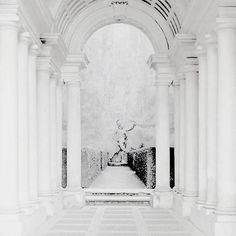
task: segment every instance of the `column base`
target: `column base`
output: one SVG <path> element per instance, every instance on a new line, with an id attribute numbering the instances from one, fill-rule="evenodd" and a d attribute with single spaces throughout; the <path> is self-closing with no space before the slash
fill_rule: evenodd
<path id="1" fill-rule="evenodd" d="M 5 214 L 0 214 L 0 235 L 4 236 L 8 236 L 12 235 L 17 236 L 23 236 L 23 225 L 19 214 L 9 214 L 11 215 Z"/>
<path id="2" fill-rule="evenodd" d="M 173 209 L 179 214 L 184 217 L 189 217 L 191 214 L 192 208 L 196 206 L 196 203 L 197 197 L 190 197 L 184 196 L 181 194 L 174 193 L 173 198 Z"/>
<path id="3" fill-rule="evenodd" d="M 189 217 L 191 214 L 192 209 L 196 206 L 197 197 L 183 196 L 182 199 L 182 216 L 187 217 Z"/>
<path id="4" fill-rule="evenodd" d="M 162 192 L 160 191 L 154 191 L 151 196 L 151 206 L 154 208 L 162 208 L 167 209 L 172 208 L 173 204 L 173 192 L 171 191 Z"/>
<path id="5" fill-rule="evenodd" d="M 209 214 L 206 209 L 202 206 L 197 205 L 192 209 L 190 217 L 190 221 L 201 231 L 207 236 L 214 236 L 214 216 L 213 214 Z"/>
<path id="6" fill-rule="evenodd" d="M 56 214 L 62 210 L 63 208 L 63 197 L 62 193 L 57 193 L 54 195 L 42 196 L 38 199 L 40 199 L 40 205 L 45 208 L 47 215 L 48 216 L 52 216 Z"/>
<path id="7" fill-rule="evenodd" d="M 86 203 L 85 200 L 85 193 L 82 189 L 80 190 L 75 191 L 71 191 L 69 190 L 65 191 L 63 199 L 63 204 L 64 208 L 68 209 L 73 207 L 80 208 L 84 207 Z"/>
<path id="8" fill-rule="evenodd" d="M 44 208 L 38 206 L 38 208 L 31 208 L 34 209 L 27 213 L 23 212 L 18 213 L 14 214 L 0 214 L 0 235 L 3 236 L 23 236 L 31 234 L 36 228 L 44 222 L 45 222 L 47 217 L 46 212 Z"/>
<path id="9" fill-rule="evenodd" d="M 220 236 L 225 235 L 230 236 L 234 236 L 236 231 L 236 215 L 219 215 L 213 211 L 210 211 L 204 208 L 198 208 L 196 207 L 192 209 L 192 211 L 190 219 L 193 224 L 207 236 Z"/>
<path id="10" fill-rule="evenodd" d="M 178 213 L 179 215 L 183 216 L 183 211 L 182 213 L 183 207 L 182 208 L 183 202 L 183 195 L 179 193 L 175 193 L 177 192 L 173 193 L 173 207 L 174 211 Z"/>
<path id="11" fill-rule="evenodd" d="M 23 231 L 24 234 L 22 235 L 29 235 L 34 232 L 34 230 L 40 226 L 40 225 L 46 221 L 47 217 L 47 213 L 45 209 L 46 208 L 44 208 L 40 206 L 36 207 L 34 205 L 34 207 L 31 213 L 26 215 L 22 215 L 21 217 L 22 221 Z"/>

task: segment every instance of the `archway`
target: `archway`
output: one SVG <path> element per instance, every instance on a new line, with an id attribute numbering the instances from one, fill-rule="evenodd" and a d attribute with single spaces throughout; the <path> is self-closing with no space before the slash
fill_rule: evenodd
<path id="1" fill-rule="evenodd" d="M 90 171 L 83 165 L 97 166 L 96 161 L 100 162 L 93 150 L 109 153 L 109 157 L 106 157 L 109 165 L 116 165 L 117 168 L 108 167 L 110 172 L 118 171 L 120 178 L 118 176 L 116 187 L 121 183 L 121 187 L 131 187 L 136 188 L 145 186 L 134 181 L 133 185 L 128 183 L 122 185 L 120 179 L 125 179 L 126 171 L 127 167 L 119 168 L 121 165 L 128 166 L 128 161 L 127 157 L 128 153 L 141 148 L 149 148 L 155 146 L 155 106 L 150 107 L 151 104 L 155 104 L 155 88 L 153 83 L 155 76 L 148 66 L 147 62 L 150 55 L 154 53 L 152 44 L 145 34 L 135 27 L 121 23 L 117 23 L 103 27 L 94 33 L 88 40 L 83 50 L 89 58 L 90 63 L 84 77 L 81 93 L 82 129 L 82 148 L 86 149 L 95 158 L 85 161 L 86 156 L 83 149 L 82 163 L 82 177 L 86 177 L 83 173 L 87 173 Z M 100 168 L 93 168 L 94 174 L 87 174 L 87 180 L 82 179 L 82 186 L 85 187 L 91 184 L 92 179 L 100 175 Z M 98 184 L 92 184 L 93 187 L 106 187 L 111 183 L 106 183 L 106 178 L 97 181 Z M 101 166 L 102 169 L 106 167 Z M 88 182 L 88 175 L 90 179 Z"/>
<path id="2" fill-rule="evenodd" d="M 69 20 L 63 15 L 58 14 L 58 21 L 56 26 L 64 36 L 65 40 L 70 52 L 65 68 L 66 75 L 64 75 L 71 91 L 70 97 L 71 101 L 71 115 L 79 96 L 81 92 L 79 85 L 83 76 L 80 68 L 84 68 L 88 61 L 85 56 L 83 49 L 86 42 L 90 36 L 104 25 L 110 25 L 113 23 L 124 23 L 135 26 L 143 31 L 150 40 L 155 51 L 155 55 L 149 58 L 148 63 L 154 70 L 157 77 L 157 68 L 161 66 L 160 74 L 164 79 L 165 91 L 160 92 L 164 94 L 164 104 L 162 101 L 163 96 L 159 96 L 159 112 L 164 115 L 157 124 L 164 122 L 164 130 L 159 124 L 159 128 L 160 133 L 158 142 L 162 147 L 159 155 L 161 160 L 159 161 L 160 165 L 156 166 L 156 176 L 155 180 L 159 181 L 159 188 L 165 191 L 168 195 L 170 191 L 169 180 L 170 179 L 169 172 L 169 136 L 168 101 L 168 87 L 171 82 L 172 76 L 174 72 L 173 68 L 170 64 L 168 53 L 170 43 L 173 39 L 175 34 L 171 34 L 171 30 L 168 24 L 170 21 L 171 14 L 174 14 L 174 9 L 166 3 L 169 7 L 166 13 L 168 17 L 165 19 L 159 11 L 154 7 L 155 12 L 153 12 L 153 4 L 148 6 L 139 1 L 131 1 L 127 4 L 124 2 L 109 2 L 109 4 L 98 0 L 96 3 L 88 5 L 78 14 L 67 6 L 66 11 L 66 15 L 70 15 Z M 75 171 L 74 164 L 81 167 L 77 157 L 81 155 L 78 150 L 80 150 L 73 139 L 74 134 L 78 144 L 82 141 L 80 136 L 75 134 L 73 127 L 81 131 L 80 125 L 74 123 L 80 119 L 80 109 L 75 112 L 77 118 L 70 116 L 74 119 L 70 124 L 70 139 L 71 145 L 69 145 L 71 149 L 70 167 L 71 171 L 70 178 L 73 185 L 80 185 L 81 177 L 79 171 Z M 72 95 L 73 89 L 72 83 L 77 82 L 76 88 L 77 92 L 74 96 L 76 96 L 76 101 Z M 165 112 L 160 112 L 163 107 Z M 80 181 L 75 182 L 76 178 Z M 67 81 L 67 76 L 70 77 Z M 73 76 L 71 73 L 73 70 Z M 157 172 L 159 175 L 157 178 Z M 176 32 L 180 30 L 179 28 Z M 164 136 L 164 141 L 162 141 Z"/>

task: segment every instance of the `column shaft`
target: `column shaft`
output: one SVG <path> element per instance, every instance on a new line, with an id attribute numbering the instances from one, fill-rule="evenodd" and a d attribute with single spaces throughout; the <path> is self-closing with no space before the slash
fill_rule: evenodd
<path id="1" fill-rule="evenodd" d="M 207 195 L 206 208 L 215 208 L 216 202 L 216 183 L 217 153 L 216 149 L 217 145 L 217 93 L 218 85 L 217 87 L 218 79 L 218 53 L 217 48 L 216 39 L 212 38 L 209 34 L 207 37 L 207 55 L 208 77 L 207 108 L 208 112 L 207 119 L 207 173 Z"/>
<path id="2" fill-rule="evenodd" d="M 67 186 L 68 190 L 76 191 L 81 189 L 81 125 L 80 102 L 80 81 L 67 82 L 68 100 L 68 116 L 67 120 L 68 124 L 67 129 L 68 130 L 67 135 Z"/>
<path id="3" fill-rule="evenodd" d="M 0 80 L 1 84 L 0 101 L 0 108 L 1 112 L 0 121 L 0 147 L 1 151 L 0 160 L 0 185 L 2 190 L 0 196 L 0 208 L 1 212 L 15 212 L 18 207 L 18 132 L 18 100 L 17 96 L 18 92 L 17 71 L 18 70 L 17 63 L 18 37 L 18 31 L 17 24 L 13 22 L 1 22 L 0 27 Z"/>
<path id="4" fill-rule="evenodd" d="M 179 81 L 174 84 L 174 98 L 175 102 L 174 115 L 175 135 L 175 175 L 175 189 L 178 193 L 179 192 L 180 184 L 180 88 Z"/>
<path id="5" fill-rule="evenodd" d="M 57 106 L 57 160 L 58 164 L 57 169 L 57 184 L 58 184 L 57 188 L 60 189 L 61 189 L 62 185 L 62 133 L 63 125 L 62 127 L 63 117 L 63 107 L 62 94 L 62 90 L 63 82 L 59 80 L 57 84 L 57 102 L 56 100 Z"/>
<path id="6" fill-rule="evenodd" d="M 179 139 L 180 144 L 179 155 L 180 158 L 179 163 L 179 175 L 179 189 L 180 193 L 183 193 L 184 189 L 185 169 L 185 79 L 183 78 L 181 79 L 180 80 L 180 132 Z"/>
<path id="7" fill-rule="evenodd" d="M 28 94 L 28 83 L 28 79 L 29 45 L 29 33 L 21 33 L 20 37 L 18 49 L 18 153 L 19 163 L 18 161 L 19 169 L 19 179 L 18 177 L 19 185 L 19 201 L 21 206 L 24 207 L 29 204 L 29 162 L 28 147 L 29 143 L 28 120 Z"/>
<path id="8" fill-rule="evenodd" d="M 235 214 L 236 210 L 236 170 L 235 172 L 236 160 L 235 156 L 236 150 L 236 110 L 236 82 L 235 78 L 236 74 L 236 68 L 235 64 L 236 58 L 236 29 L 235 24 L 230 25 L 226 23 L 218 29 L 218 47 L 219 71 L 218 94 L 218 124 L 217 145 L 218 149 L 217 162 L 217 208 L 219 213 L 223 213 L 230 214 L 231 212 Z"/>
<path id="9" fill-rule="evenodd" d="M 157 108 L 156 115 L 157 113 L 156 128 L 156 189 L 159 191 L 168 191 L 170 188 L 170 155 L 169 132 L 169 90 L 168 83 L 164 82 L 157 82 L 157 92 L 156 90 L 157 96 L 156 100 L 157 102 Z"/>
<path id="10" fill-rule="evenodd" d="M 206 200 L 207 184 L 207 62 L 206 53 L 205 49 L 201 46 L 200 45 L 197 47 L 197 51 L 199 62 L 199 185 L 198 192 L 199 190 L 198 203 L 200 205 L 204 205 Z"/>
<path id="11" fill-rule="evenodd" d="M 38 137 L 37 139 L 38 131 L 38 126 L 37 121 L 38 123 L 37 116 L 38 118 L 37 107 L 37 82 L 36 67 L 36 63 L 38 51 L 38 47 L 35 45 L 33 45 L 30 50 L 29 61 L 29 76 L 28 78 L 29 88 L 28 92 L 29 96 L 28 102 L 29 106 L 29 116 L 28 121 L 29 121 L 28 125 L 29 129 L 29 143 L 28 147 L 29 159 L 29 189 L 30 198 L 31 202 L 37 202 L 38 200 L 38 142 Z"/>
<path id="12" fill-rule="evenodd" d="M 185 96 L 185 174 L 184 197 L 197 197 L 198 193 L 198 77 L 197 72 L 192 69 L 187 67 L 186 77 Z"/>
<path id="13" fill-rule="evenodd" d="M 56 194 L 57 188 L 57 142 L 57 130 L 56 103 L 56 88 L 58 75 L 56 74 L 55 74 L 51 77 L 50 82 L 50 140 L 51 138 L 50 143 L 51 171 L 51 182 L 52 192 Z"/>
<path id="14" fill-rule="evenodd" d="M 51 185 L 51 180 L 50 182 L 51 177 L 50 146 L 50 141 L 51 143 L 50 136 L 50 59 L 48 58 L 38 57 L 37 76 L 38 84 L 37 82 L 38 90 L 38 163 L 39 185 L 39 196 L 41 197 L 51 195 L 52 190 Z"/>

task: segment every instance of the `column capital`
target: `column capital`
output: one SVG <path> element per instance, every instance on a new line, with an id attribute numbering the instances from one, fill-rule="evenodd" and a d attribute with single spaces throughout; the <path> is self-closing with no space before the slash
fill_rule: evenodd
<path id="1" fill-rule="evenodd" d="M 206 49 L 206 48 L 204 44 L 199 44 L 198 42 L 195 46 L 195 52 L 198 57 L 202 56 L 206 56 L 206 52 L 207 54 Z"/>
<path id="2" fill-rule="evenodd" d="M 163 66 L 168 65 L 169 61 L 169 60 L 168 56 L 164 54 L 165 55 L 161 54 L 157 55 L 158 54 L 154 54 L 150 56 L 147 63 L 148 63 L 149 67 L 157 71 L 160 66 Z"/>
<path id="3" fill-rule="evenodd" d="M 156 78 L 155 85 L 160 86 L 168 86 L 174 79 L 175 69 L 170 63 L 168 56 L 164 54 L 159 54 L 161 55 L 151 55 L 148 61 L 149 66 L 155 70 L 156 72 Z"/>
<path id="4" fill-rule="evenodd" d="M 216 45 L 217 47 L 217 36 L 215 32 L 210 32 L 212 33 L 207 33 L 205 36 L 206 43 L 209 44 Z"/>
<path id="5" fill-rule="evenodd" d="M 187 59 L 186 57 L 184 68 L 184 72 L 187 73 L 198 72 L 199 68 L 198 63 L 198 58 L 196 57 L 188 57 Z"/>
<path id="6" fill-rule="evenodd" d="M 29 52 L 31 57 L 32 56 L 37 57 L 39 53 L 39 48 L 37 44 L 32 44 L 30 47 Z"/>
<path id="7" fill-rule="evenodd" d="M 222 18 L 220 17 L 216 19 L 217 23 L 217 30 L 226 29 L 231 29 L 235 30 L 236 28 L 236 18 Z"/>
<path id="8" fill-rule="evenodd" d="M 67 49 L 64 41 L 60 34 L 56 33 L 45 33 L 40 36 L 40 39 L 42 43 L 41 54 L 42 55 L 50 56 L 53 63 L 53 65 L 56 69 L 57 70 L 62 67 L 65 62 L 66 59 Z"/>
<path id="9" fill-rule="evenodd" d="M 1 1 L 0 4 L 0 27 L 18 27 L 19 18 L 18 13 L 18 9 L 19 7 L 17 2 L 15 1 Z"/>
<path id="10" fill-rule="evenodd" d="M 51 80 L 52 80 L 56 82 L 59 80 L 60 74 L 59 73 L 54 71 L 53 73 L 52 71 Z"/>
<path id="11" fill-rule="evenodd" d="M 81 82 L 82 71 L 87 68 L 87 66 L 89 63 L 89 61 L 86 55 L 81 53 L 82 54 L 77 54 L 71 55 L 67 58 L 66 62 L 63 67 L 62 70 L 62 75 L 64 82 L 68 83 L 75 82 Z"/>
<path id="12" fill-rule="evenodd" d="M 172 87 L 179 87 L 180 85 L 180 80 L 176 79 L 178 80 L 174 80 L 172 85 L 174 86 Z"/>
<path id="13" fill-rule="evenodd" d="M 39 56 L 37 59 L 37 70 L 44 71 L 52 72 L 52 64 L 51 59 L 52 58 L 48 57 Z"/>
<path id="14" fill-rule="evenodd" d="M 176 75 L 177 81 L 179 81 L 180 84 L 180 81 L 185 80 L 185 77 L 184 72 L 178 72 Z"/>

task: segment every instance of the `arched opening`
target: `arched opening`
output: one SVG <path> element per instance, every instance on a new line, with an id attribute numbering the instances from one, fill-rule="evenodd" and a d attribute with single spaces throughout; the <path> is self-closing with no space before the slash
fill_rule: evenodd
<path id="1" fill-rule="evenodd" d="M 147 36 L 140 30 L 133 26 L 121 23 L 117 24 L 111 24 L 98 30 L 90 37 L 85 45 L 84 50 L 90 61 L 90 64 L 84 76 L 81 93 L 82 135 L 82 187 L 103 188 L 108 188 L 114 186 L 114 188 L 145 188 L 145 185 L 139 179 L 143 180 L 148 188 L 154 187 L 154 183 L 146 183 L 146 176 L 150 173 L 141 173 L 144 165 L 149 165 L 146 169 L 152 169 L 155 164 L 151 159 L 138 163 L 138 158 L 135 167 L 130 163 L 128 163 L 128 157 L 132 152 L 136 154 L 142 150 L 146 158 L 149 150 L 155 158 L 155 153 L 150 151 L 155 145 L 155 92 L 154 81 L 155 75 L 149 67 L 147 63 L 149 56 L 154 53 L 153 47 Z M 129 165 L 136 169 L 132 174 Z M 135 172 L 139 175 L 140 179 L 136 177 Z M 102 172 L 107 166 L 106 173 Z"/>

